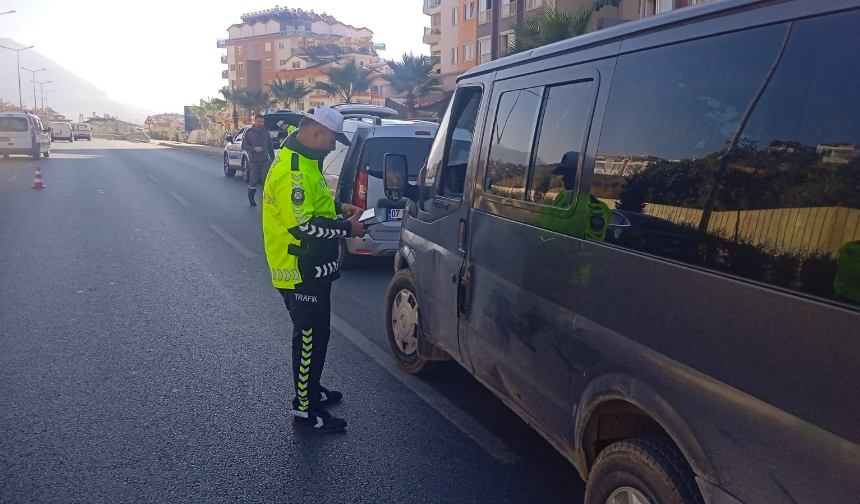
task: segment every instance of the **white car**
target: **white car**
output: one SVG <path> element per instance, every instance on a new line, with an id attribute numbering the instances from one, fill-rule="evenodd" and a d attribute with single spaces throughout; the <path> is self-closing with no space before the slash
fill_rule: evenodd
<path id="1" fill-rule="evenodd" d="M 36 159 L 42 156 L 50 157 L 51 139 L 48 130 L 37 116 L 28 113 L 18 112 L 0 113 L 0 155 L 7 159 L 10 155 L 29 155 Z"/>
<path id="2" fill-rule="evenodd" d="M 71 143 L 74 140 L 72 126 L 69 122 L 54 122 L 50 127 L 52 141 L 63 140 L 67 141 Z"/>
<path id="3" fill-rule="evenodd" d="M 73 125 L 74 140 L 81 140 L 85 139 L 88 141 L 92 141 L 92 132 L 91 125 L 86 123 L 77 123 Z"/>

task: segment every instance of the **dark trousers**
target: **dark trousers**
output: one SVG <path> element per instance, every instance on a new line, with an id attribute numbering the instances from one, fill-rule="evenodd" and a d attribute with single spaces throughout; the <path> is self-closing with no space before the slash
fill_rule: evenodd
<path id="1" fill-rule="evenodd" d="M 250 161 L 248 164 L 249 175 L 248 182 L 249 191 L 256 191 L 256 189 L 258 182 L 264 180 L 268 171 L 268 169 L 271 163 L 270 162 Z"/>
<path id="2" fill-rule="evenodd" d="M 293 402 L 294 409 L 300 412 L 305 412 L 319 408 L 320 395 L 320 381 L 325 361 L 330 334 L 331 297 L 331 283 L 305 287 L 301 286 L 295 289 L 279 289 L 289 313 L 293 324 L 292 343 L 292 364 L 296 396 Z"/>

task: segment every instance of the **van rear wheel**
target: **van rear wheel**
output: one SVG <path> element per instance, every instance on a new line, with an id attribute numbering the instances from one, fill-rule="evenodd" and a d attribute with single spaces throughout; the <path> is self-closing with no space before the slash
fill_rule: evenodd
<path id="1" fill-rule="evenodd" d="M 425 374 L 431 372 L 439 362 L 426 360 L 419 355 L 418 348 L 420 339 L 424 337 L 421 327 L 420 312 L 417 300 L 415 284 L 412 274 L 408 268 L 398 272 L 393 278 L 389 286 L 387 295 L 386 322 L 388 340 L 397 365 L 406 372 L 412 374 Z"/>
<path id="2" fill-rule="evenodd" d="M 636 438 L 613 443 L 601 452 L 595 464 L 586 488 L 585 504 L 618 504 L 622 503 L 653 504 L 703 504 L 704 501 L 698 489 L 693 471 L 678 448 L 670 440 L 663 438 Z"/>

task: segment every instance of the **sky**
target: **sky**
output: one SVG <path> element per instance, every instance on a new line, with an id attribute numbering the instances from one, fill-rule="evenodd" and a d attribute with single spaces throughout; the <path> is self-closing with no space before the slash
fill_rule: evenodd
<path id="1" fill-rule="evenodd" d="M 220 55 L 227 51 L 216 47 L 216 39 L 229 37 L 225 29 L 239 21 L 241 14 L 280 6 L 328 13 L 342 22 L 374 31 L 374 41 L 387 44 L 387 50 L 379 54 L 385 59 L 398 59 L 404 52 L 429 53 L 429 47 L 422 42 L 423 26 L 430 21 L 423 13 L 421 0 L 255 0 L 235 1 L 213 0 L 148 0 L 141 2 L 124 2 L 113 0 L 0 0 L 0 11 L 17 10 L 14 14 L 0 15 L 0 37 L 8 37 L 22 44 L 35 46 L 35 50 L 93 84 L 114 100 L 156 112 L 181 112 L 183 106 L 195 103 L 201 98 L 217 95 L 217 90 L 227 82 L 220 77 L 226 66 L 220 63 Z M 2 72 L 0 78 L 8 78 L 9 74 Z"/>

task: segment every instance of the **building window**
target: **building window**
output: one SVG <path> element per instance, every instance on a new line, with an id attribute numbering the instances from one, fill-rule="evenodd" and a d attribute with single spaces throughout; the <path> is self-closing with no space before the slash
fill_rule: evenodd
<path id="1" fill-rule="evenodd" d="M 271 42 L 266 42 L 264 46 L 264 50 L 267 52 L 272 50 L 272 47 Z"/>
<path id="2" fill-rule="evenodd" d="M 459 61 L 459 48 L 454 46 L 451 50 L 451 63 L 456 65 Z"/>
<path id="3" fill-rule="evenodd" d="M 309 77 L 308 80 L 309 83 L 315 83 L 316 81 L 317 80 L 313 77 Z"/>
<path id="4" fill-rule="evenodd" d="M 239 78 L 239 86 L 241 87 L 245 87 L 245 79 L 243 78 Z"/>
<path id="5" fill-rule="evenodd" d="M 516 14 L 516 4 L 515 0 L 501 0 L 500 13 L 501 18 L 506 18 L 512 16 Z"/>
<path id="6" fill-rule="evenodd" d="M 303 100 L 296 102 L 296 109 L 300 111 L 304 111 L 305 109 L 305 104 L 304 100 Z"/>
<path id="7" fill-rule="evenodd" d="M 243 46 L 237 46 L 237 53 L 238 55 L 242 55 L 243 53 Z"/>
<path id="8" fill-rule="evenodd" d="M 474 43 L 469 43 L 464 45 L 464 61 L 468 62 L 469 61 L 473 61 L 475 58 L 475 48 Z"/>
<path id="9" fill-rule="evenodd" d="M 452 25 L 458 25 L 459 21 L 459 6 L 457 6 L 452 9 Z"/>
<path id="10" fill-rule="evenodd" d="M 504 53 L 513 46 L 514 40 L 514 33 L 512 31 L 501 34 L 500 39 L 500 52 Z"/>
<path id="11" fill-rule="evenodd" d="M 236 87 L 236 80 L 234 79 L 232 80 L 231 81 L 231 89 L 235 89 Z"/>
<path id="12" fill-rule="evenodd" d="M 544 0 L 526 0 L 526 10 L 531 10 L 539 8 L 543 6 L 544 4 Z"/>
<path id="13" fill-rule="evenodd" d="M 297 87 L 298 86 L 302 86 L 304 85 L 304 81 L 300 79 L 298 80 L 296 80 Z"/>
<path id="14" fill-rule="evenodd" d="M 239 71 L 243 71 L 245 70 L 245 66 L 244 62 L 240 62 L 239 64 L 238 62 L 238 69 Z"/>
<path id="15" fill-rule="evenodd" d="M 244 117 L 246 115 L 246 111 L 245 109 L 241 109 L 238 111 L 240 116 Z"/>
<path id="16" fill-rule="evenodd" d="M 491 61 L 491 39 L 488 37 L 478 40 L 478 64 L 483 64 Z"/>
<path id="17" fill-rule="evenodd" d="M 471 2 L 467 2 L 464 6 L 464 12 L 465 20 L 469 20 L 474 19 L 475 15 L 475 2 L 473 1 Z"/>
<path id="18" fill-rule="evenodd" d="M 230 67 L 230 71 L 236 71 L 236 64 L 231 64 Z"/>
<path id="19" fill-rule="evenodd" d="M 272 68 L 272 60 L 270 59 L 266 59 L 265 62 L 266 68 Z"/>
<path id="20" fill-rule="evenodd" d="M 490 6 L 490 0 L 479 0 L 478 17 L 478 24 L 482 24 L 489 23 L 492 18 Z"/>
<path id="21" fill-rule="evenodd" d="M 285 49 L 285 43 L 283 42 L 281 42 L 278 44 L 278 48 L 282 50 Z"/>
<path id="22" fill-rule="evenodd" d="M 287 59 L 280 59 L 279 62 L 279 66 L 285 66 L 287 63 Z"/>
<path id="23" fill-rule="evenodd" d="M 295 69 L 301 69 L 301 62 L 299 61 L 297 61 L 292 63 L 292 68 Z"/>

